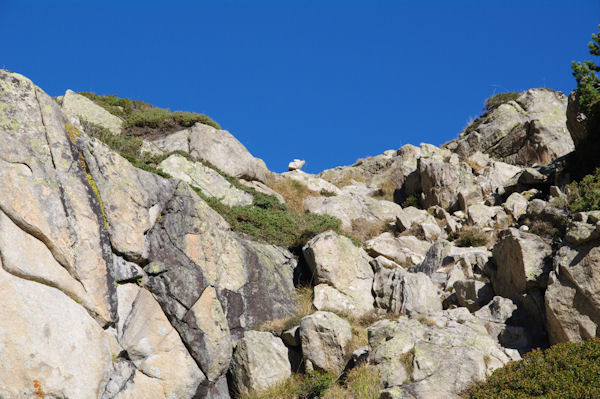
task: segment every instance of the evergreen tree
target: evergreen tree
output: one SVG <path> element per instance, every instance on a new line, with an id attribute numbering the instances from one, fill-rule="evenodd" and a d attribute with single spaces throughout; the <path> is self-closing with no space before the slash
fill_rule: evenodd
<path id="1" fill-rule="evenodd" d="M 577 82 L 577 92 L 579 99 L 580 110 L 584 113 L 589 112 L 591 104 L 600 99 L 600 79 L 596 73 L 600 71 L 600 66 L 591 61 L 587 60 L 582 63 L 573 61 L 572 64 L 573 75 Z M 592 40 L 588 45 L 591 55 L 596 56 L 600 56 L 600 32 L 596 34 L 592 34 Z M 600 25 L 598 27 L 600 31 Z"/>

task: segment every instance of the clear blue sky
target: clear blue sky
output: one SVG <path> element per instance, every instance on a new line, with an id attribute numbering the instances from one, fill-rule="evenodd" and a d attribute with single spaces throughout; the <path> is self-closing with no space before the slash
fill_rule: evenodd
<path id="1" fill-rule="evenodd" d="M 307 159 L 306 171 L 314 172 L 340 165 L 355 163 L 356 159 L 410 143 L 428 142 L 439 145 L 457 136 L 470 118 L 479 115 L 485 98 L 500 91 L 515 91 L 544 86 L 568 93 L 574 86 L 569 62 L 588 58 L 587 45 L 600 22 L 600 1 L 326 1 L 134 1 L 0 1 L 0 67 L 24 74 L 54 97 L 69 89 L 141 99 L 161 107 L 206 113 L 231 132 L 256 156 L 263 158 L 271 170 L 284 171 L 292 157 Z"/>

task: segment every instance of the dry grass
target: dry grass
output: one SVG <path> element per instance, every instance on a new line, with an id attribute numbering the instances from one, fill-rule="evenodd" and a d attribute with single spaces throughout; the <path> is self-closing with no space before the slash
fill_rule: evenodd
<path id="1" fill-rule="evenodd" d="M 295 293 L 295 298 L 298 304 L 296 308 L 295 313 L 285 318 L 269 321 L 258 328 L 263 331 L 281 332 L 298 325 L 302 318 L 315 312 L 316 310 L 313 305 L 313 288 L 310 286 L 301 286 L 296 288 Z"/>
<path id="2" fill-rule="evenodd" d="M 310 196 L 320 196 L 320 193 L 308 189 L 305 185 L 298 181 L 290 178 L 281 178 L 277 179 L 269 179 L 266 184 L 272 189 L 282 195 L 288 208 L 294 212 L 299 213 L 304 213 L 304 200 Z"/>
<path id="3" fill-rule="evenodd" d="M 375 367 L 368 364 L 363 364 L 349 371 L 343 385 L 334 385 L 327 390 L 323 395 L 323 399 L 378 399 L 381 387 L 380 377 Z"/>
<path id="4" fill-rule="evenodd" d="M 342 177 L 338 179 L 334 179 L 330 180 L 325 178 L 325 180 L 328 180 L 339 188 L 341 188 L 349 185 L 353 185 L 357 183 L 366 183 L 366 177 L 359 172 L 355 170 L 347 170 Z"/>
<path id="5" fill-rule="evenodd" d="M 389 201 L 394 202 L 394 193 L 398 186 L 394 179 L 392 175 L 388 175 L 382 182 L 376 186 L 382 191 L 374 197 L 381 200 L 385 200 Z"/>
<path id="6" fill-rule="evenodd" d="M 371 221 L 363 218 L 358 218 L 351 221 L 352 231 L 352 235 L 357 239 L 362 242 L 364 242 L 378 236 L 384 232 L 392 230 L 388 223 L 379 220 L 375 221 Z"/>
<path id="7" fill-rule="evenodd" d="M 296 375 L 292 375 L 291 377 L 278 384 L 259 392 L 252 392 L 248 394 L 240 395 L 240 399 L 298 399 L 299 385 L 301 384 L 302 376 Z"/>
<path id="8" fill-rule="evenodd" d="M 473 247 L 484 246 L 488 244 L 488 236 L 480 228 L 472 226 L 474 227 L 466 227 L 461 230 L 458 234 L 455 244 L 460 247 Z"/>

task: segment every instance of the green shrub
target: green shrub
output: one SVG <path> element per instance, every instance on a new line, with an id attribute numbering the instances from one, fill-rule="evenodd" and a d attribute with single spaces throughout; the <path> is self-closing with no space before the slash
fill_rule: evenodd
<path id="1" fill-rule="evenodd" d="M 220 129 L 220 125 L 209 117 L 203 114 L 179 111 L 172 112 L 167 109 L 159 108 L 142 101 L 120 98 L 115 95 L 99 95 L 88 92 L 81 92 L 80 94 L 90 99 L 111 113 L 122 118 L 125 122 L 123 127 L 125 135 L 137 134 L 140 128 L 149 128 L 151 133 L 166 133 L 176 131 L 193 125 L 198 122 Z"/>
<path id="2" fill-rule="evenodd" d="M 227 206 L 215 198 L 205 196 L 199 189 L 194 188 L 197 193 L 216 211 L 228 221 L 233 230 L 249 235 L 253 238 L 283 247 L 295 247 L 304 245 L 309 239 L 321 232 L 328 230 L 340 231 L 341 223 L 339 219 L 328 215 L 306 214 L 299 214 L 283 209 L 284 205 L 272 200 L 267 200 L 259 195 L 259 200 L 252 205 L 238 206 Z M 265 204 L 270 204 L 271 208 L 264 208 Z"/>
<path id="3" fill-rule="evenodd" d="M 483 246 L 487 245 L 488 241 L 487 235 L 480 228 L 476 227 L 465 227 L 458 233 L 456 239 L 455 244 L 460 247 L 472 247 Z"/>
<path id="4" fill-rule="evenodd" d="M 584 176 L 579 182 L 575 181 L 569 185 L 569 193 L 568 197 L 569 201 L 569 209 L 573 212 L 600 210 L 600 167 L 591 174 Z"/>
<path id="5" fill-rule="evenodd" d="M 410 196 L 409 195 L 401 205 L 403 208 L 411 206 L 420 209 L 422 209 L 420 202 L 417 196 L 413 195 Z"/>
<path id="6" fill-rule="evenodd" d="M 580 344 L 574 343 L 565 343 L 556 345 L 543 352 L 538 349 L 526 354 L 522 360 L 510 363 L 504 367 L 495 371 L 486 382 L 470 387 L 465 391 L 463 396 L 474 399 L 490 399 L 501 398 L 512 399 L 537 397 L 550 398 L 583 398 L 591 399 L 600 397 L 600 339 L 594 338 Z"/>
<path id="7" fill-rule="evenodd" d="M 516 100 L 520 95 L 520 93 L 514 92 L 507 92 L 505 93 L 500 93 L 496 94 L 489 98 L 485 102 L 485 108 L 486 112 L 489 112 L 503 104 L 507 103 L 507 102 Z"/>

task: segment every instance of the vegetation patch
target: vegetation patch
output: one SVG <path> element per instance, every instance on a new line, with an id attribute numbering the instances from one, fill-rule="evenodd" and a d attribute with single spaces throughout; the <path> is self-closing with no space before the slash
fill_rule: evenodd
<path id="1" fill-rule="evenodd" d="M 597 168 L 594 172 L 582 178 L 579 182 L 575 181 L 569 185 L 568 195 L 569 203 L 568 207 L 572 212 L 576 212 L 596 210 L 600 210 L 600 168 Z"/>
<path id="2" fill-rule="evenodd" d="M 271 179 L 266 183 L 270 188 L 282 195 L 288 207 L 293 211 L 297 213 L 304 213 L 304 200 L 310 196 L 319 196 L 322 194 L 308 189 L 305 185 L 298 181 L 290 178 L 281 178 L 279 179 Z"/>
<path id="3" fill-rule="evenodd" d="M 480 228 L 472 226 L 474 227 L 465 227 L 458 233 L 455 241 L 455 245 L 462 247 L 472 247 L 485 246 L 488 242 L 488 238 L 486 234 Z"/>
<path id="4" fill-rule="evenodd" d="M 520 95 L 520 93 L 514 92 L 508 92 L 504 93 L 500 93 L 496 94 L 489 98 L 485 102 L 485 109 L 487 113 L 497 108 L 501 105 L 509 102 L 510 101 L 515 101 Z"/>
<path id="5" fill-rule="evenodd" d="M 494 372 L 486 382 L 468 388 L 464 393 L 464 397 L 475 399 L 489 399 L 502 398 L 515 399 L 536 397 L 553 398 L 600 398 L 600 339 L 594 338 L 580 344 L 574 343 L 564 343 L 556 345 L 544 351 L 537 349 L 526 354 L 522 360 L 510 363 Z"/>
<path id="6" fill-rule="evenodd" d="M 198 122 L 220 129 L 219 124 L 206 115 L 195 113 L 178 111 L 172 112 L 170 110 L 156 107 L 143 101 L 120 98 L 115 95 L 99 95 L 88 92 L 81 92 L 80 94 L 86 97 L 102 107 L 112 114 L 124 119 L 123 134 L 136 136 L 143 135 L 162 135 L 177 131 L 192 126 Z"/>
<path id="7" fill-rule="evenodd" d="M 198 188 L 193 189 L 216 211 L 228 221 L 233 230 L 246 234 L 255 239 L 276 245 L 290 248 L 304 245 L 310 238 L 326 230 L 340 231 L 341 223 L 339 219 L 328 215 L 306 214 L 300 214 L 289 211 L 283 204 L 275 205 L 279 201 L 273 200 L 264 201 L 264 197 L 257 196 L 252 205 L 240 206 L 228 206 L 220 202 L 217 198 L 205 196 Z"/>
<path id="8" fill-rule="evenodd" d="M 356 219 L 353 219 L 351 223 L 352 230 L 352 234 L 355 239 L 359 241 L 364 242 L 378 236 L 384 232 L 393 231 L 393 230 L 389 223 L 379 220 L 372 221 L 364 218 L 360 218 Z"/>

